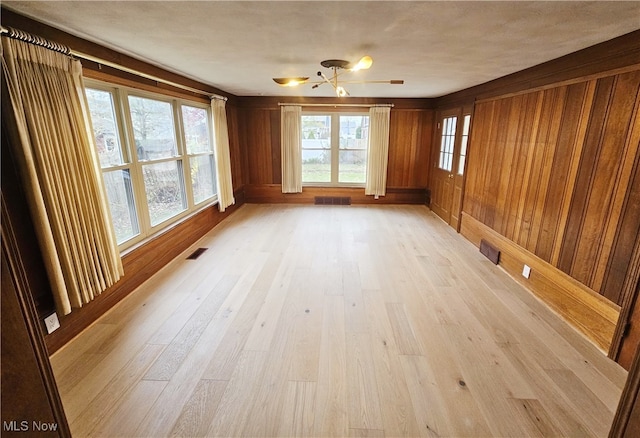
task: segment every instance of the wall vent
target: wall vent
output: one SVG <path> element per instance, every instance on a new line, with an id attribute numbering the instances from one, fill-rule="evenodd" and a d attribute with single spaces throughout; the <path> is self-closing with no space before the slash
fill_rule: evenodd
<path id="1" fill-rule="evenodd" d="M 488 242 L 482 238 L 480 245 L 480 252 L 488 258 L 492 262 L 497 265 L 499 263 L 500 251 L 495 247 Z"/>
<path id="2" fill-rule="evenodd" d="M 316 196 L 314 201 L 315 205 L 351 205 L 351 197 L 332 197 Z"/>
<path id="3" fill-rule="evenodd" d="M 198 248 L 191 254 L 187 257 L 187 259 L 192 260 L 194 260 L 201 256 L 207 249 L 208 248 Z"/>

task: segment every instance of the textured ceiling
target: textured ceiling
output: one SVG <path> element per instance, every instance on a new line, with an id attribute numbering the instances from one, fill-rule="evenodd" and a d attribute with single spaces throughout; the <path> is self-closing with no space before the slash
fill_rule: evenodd
<path id="1" fill-rule="evenodd" d="M 334 94 L 328 84 L 313 90 L 309 84 L 294 88 L 283 88 L 272 82 L 271 77 L 296 76 L 315 76 L 321 70 L 330 75 L 319 63 L 327 58 L 356 61 L 365 54 L 372 56 L 374 63 L 370 70 L 344 74 L 344 79 L 373 80 L 404 79 L 405 85 L 373 84 L 354 84 L 346 86 L 352 96 L 373 97 L 437 97 L 500 77 L 624 34 L 640 28 L 640 1 L 555 2 L 411 1 L 316 1 L 294 2 L 272 1 L 196 1 L 109 2 L 99 1 L 1 1 L 4 7 L 71 33 L 240 96 L 330 96 Z"/>

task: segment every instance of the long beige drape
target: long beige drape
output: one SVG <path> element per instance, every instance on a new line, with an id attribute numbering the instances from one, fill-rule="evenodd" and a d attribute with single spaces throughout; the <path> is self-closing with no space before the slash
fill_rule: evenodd
<path id="1" fill-rule="evenodd" d="M 66 314 L 88 302 L 118 280 L 124 273 L 110 217 L 92 132 L 82 78 L 80 63 L 63 54 L 23 42 L 2 37 L 2 115 L 7 135 L 20 172 L 53 293 L 57 311 Z"/>
<path id="2" fill-rule="evenodd" d="M 371 107 L 369 112 L 370 114 L 370 125 L 369 140 L 367 162 L 367 173 L 365 191 L 365 195 L 373 195 L 376 199 L 380 196 L 384 196 L 386 192 L 387 169 L 388 161 L 389 135 L 390 107 Z"/>
<path id="3" fill-rule="evenodd" d="M 282 179 L 282 193 L 298 193 L 302 192 L 302 188 L 301 125 L 301 106 L 281 106 L 281 157 Z"/>
<path id="4" fill-rule="evenodd" d="M 211 100 L 214 135 L 214 151 L 216 167 L 216 176 L 218 195 L 218 206 L 220 212 L 224 212 L 226 208 L 235 203 L 232 180 L 232 174 L 230 156 L 229 138 L 226 113 L 226 100 L 215 98 Z"/>

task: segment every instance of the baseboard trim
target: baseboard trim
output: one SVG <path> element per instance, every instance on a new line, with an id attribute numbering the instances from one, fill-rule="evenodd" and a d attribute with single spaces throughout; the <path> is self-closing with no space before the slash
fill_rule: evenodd
<path id="1" fill-rule="evenodd" d="M 303 204 L 314 204 L 316 197 L 351 197 L 351 204 L 425 204 L 427 201 L 427 190 L 423 188 L 387 188 L 385 196 L 380 196 L 377 200 L 372 196 L 366 196 L 364 192 L 364 188 L 344 187 L 304 187 L 301 193 L 281 193 L 281 184 L 252 184 L 244 186 L 245 199 L 247 203 L 280 203 Z"/>
<path id="2" fill-rule="evenodd" d="M 620 312 L 620 307 L 551 265 L 470 216 L 463 212 L 461 216 L 461 234 L 479 248 L 482 238 L 501 251 L 499 265 L 518 282 L 543 301 L 564 319 L 594 343 L 606 354 L 611 344 Z M 531 267 L 531 275 L 527 280 L 521 274 L 524 263 Z"/>

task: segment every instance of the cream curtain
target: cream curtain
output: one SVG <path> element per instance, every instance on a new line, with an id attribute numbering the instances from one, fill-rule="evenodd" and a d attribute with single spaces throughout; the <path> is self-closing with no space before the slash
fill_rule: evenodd
<path id="1" fill-rule="evenodd" d="M 282 193 L 298 193 L 302 192 L 301 132 L 301 106 L 281 106 L 281 156 L 282 178 Z"/>
<path id="2" fill-rule="evenodd" d="M 233 189 L 229 141 L 226 111 L 226 100 L 215 98 L 211 102 L 211 106 L 213 118 L 214 140 L 214 147 L 216 167 L 216 173 L 219 211 L 224 212 L 226 208 L 235 203 Z"/>
<path id="3" fill-rule="evenodd" d="M 110 217 L 91 128 L 80 63 L 63 54 L 23 42 L 2 37 L 2 99 L 3 135 L 7 135 L 21 175 L 58 312 L 64 314 L 89 302 L 123 275 L 123 269 Z"/>
<path id="4" fill-rule="evenodd" d="M 379 196 L 384 196 L 386 192 L 386 185 L 388 158 L 389 136 L 390 107 L 371 107 L 369 112 L 370 116 L 370 123 L 369 140 L 367 162 L 367 173 L 365 191 L 365 195 L 373 195 L 377 200 Z"/>

